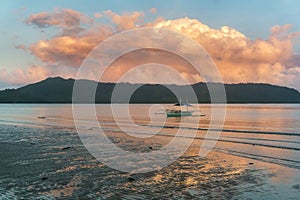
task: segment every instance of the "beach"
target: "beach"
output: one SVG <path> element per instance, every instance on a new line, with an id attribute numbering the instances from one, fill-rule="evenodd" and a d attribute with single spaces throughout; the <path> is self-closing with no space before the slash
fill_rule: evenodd
<path id="1" fill-rule="evenodd" d="M 185 154 L 168 166 L 156 171 L 139 174 L 126 173 L 109 168 L 96 159 L 85 149 L 75 129 L 70 127 L 49 126 L 7 123 L 0 123 L 0 154 L 1 158 L 0 183 L 0 199 L 267 199 L 297 199 L 300 193 L 300 184 L 299 169 L 288 167 L 281 165 L 264 162 L 257 160 L 228 154 L 216 151 L 212 151 L 207 157 L 201 158 L 197 154 L 201 140 L 195 140 Z M 166 137 L 160 135 L 160 140 L 151 140 L 137 141 L 124 136 L 113 141 L 124 148 L 144 152 L 150 151 L 149 147 L 155 149 L 160 147 Z M 119 133 L 106 131 L 109 138 L 116 138 Z"/>

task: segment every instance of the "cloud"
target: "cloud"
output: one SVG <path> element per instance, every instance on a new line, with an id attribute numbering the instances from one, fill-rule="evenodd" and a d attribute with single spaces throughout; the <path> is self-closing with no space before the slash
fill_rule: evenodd
<path id="1" fill-rule="evenodd" d="M 103 12 L 104 15 L 110 18 L 113 23 L 117 26 L 117 30 L 119 31 L 126 30 L 138 27 L 140 25 L 143 23 L 143 19 L 144 15 L 143 12 L 138 12 L 136 11 L 131 13 L 127 13 L 123 15 L 120 15 L 110 10 L 108 10 Z"/>
<path id="2" fill-rule="evenodd" d="M 94 17 L 97 18 L 101 18 L 103 15 L 100 13 L 94 13 Z"/>
<path id="3" fill-rule="evenodd" d="M 18 68 L 13 70 L 1 69 L 0 72 L 0 80 L 3 82 L 16 85 L 22 85 L 39 81 L 45 79 L 47 76 L 48 78 L 49 73 L 47 69 L 41 66 L 30 66 L 32 67 L 24 68 Z"/>
<path id="4" fill-rule="evenodd" d="M 15 45 L 16 50 L 17 49 L 21 49 L 25 51 L 27 50 L 27 49 L 26 45 L 21 44 L 19 45 Z"/>
<path id="5" fill-rule="evenodd" d="M 53 13 L 46 12 L 42 12 L 35 14 L 30 15 L 28 19 L 24 20 L 26 24 L 33 25 L 39 28 L 43 28 L 51 26 L 56 26 L 64 28 L 69 28 L 76 27 L 80 26 L 80 23 L 86 23 L 90 24 L 93 23 L 93 20 L 85 15 L 77 11 L 70 9 L 55 9 Z"/>
<path id="6" fill-rule="evenodd" d="M 78 70 L 67 67 L 49 66 L 43 66 L 35 65 L 33 66 L 21 68 L 16 68 L 11 70 L 5 69 L 0 69 L 0 79 L 4 86 L 5 85 L 13 86 L 17 87 L 31 83 L 33 83 L 38 82 L 47 78 L 48 77 L 52 77 L 59 76 L 65 78 L 71 78 L 76 76 L 77 71 Z"/>
<path id="7" fill-rule="evenodd" d="M 153 8 L 150 9 L 150 11 L 153 15 L 154 14 L 157 12 L 157 9 L 153 7 Z"/>
<path id="8" fill-rule="evenodd" d="M 300 60 L 300 54 L 295 54 L 293 47 L 294 41 L 300 36 L 299 32 L 290 33 L 291 25 L 275 26 L 270 29 L 270 36 L 266 39 L 250 39 L 243 33 L 229 26 L 223 26 L 217 29 L 212 28 L 196 19 L 182 18 L 171 20 L 160 18 L 148 23 L 143 22 L 145 15 L 141 12 L 134 12 L 121 15 L 109 10 L 100 13 L 96 13 L 93 17 L 108 17 L 114 25 L 93 24 L 89 23 L 89 26 L 84 28 L 80 26 L 83 14 L 76 11 L 57 10 L 53 13 L 39 13 L 30 16 L 26 23 L 32 24 L 38 27 L 57 26 L 64 31 L 59 34 L 47 40 L 41 40 L 27 47 L 21 45 L 16 48 L 28 49 L 32 54 L 45 63 L 46 66 L 55 66 L 58 74 L 61 67 L 65 70 L 62 75 L 67 76 L 69 70 L 71 75 L 75 75 L 74 70 L 79 67 L 84 59 L 92 49 L 102 41 L 116 33 L 140 27 L 153 27 L 170 29 L 181 33 L 202 45 L 216 63 L 224 81 L 229 83 L 250 82 L 265 82 L 274 84 L 287 85 L 296 87 L 299 82 Z M 177 58 L 167 55 L 163 52 L 135 52 L 135 54 L 129 54 L 120 58 L 108 69 L 104 78 L 105 81 L 115 81 L 129 70 L 138 65 L 142 65 L 148 62 L 157 62 L 161 64 L 172 66 L 183 76 L 194 82 L 204 80 L 191 67 L 187 69 L 188 64 Z M 150 76 L 149 68 L 142 70 L 135 71 L 135 76 L 138 77 L 137 72 L 143 73 L 140 77 Z M 170 46 L 176 46 L 176 43 L 170 38 L 162 42 Z M 130 45 L 131 42 L 143 42 L 141 41 L 124 41 L 124 43 L 119 45 L 120 49 L 124 45 Z M 157 66 L 154 70 L 158 74 L 161 70 Z M 54 74 L 54 71 L 48 70 L 49 74 Z M 79 30 L 72 32 L 75 26 Z"/>
<path id="9" fill-rule="evenodd" d="M 117 82 L 119 78 L 126 74 L 130 79 L 128 82 L 142 83 L 146 81 L 153 83 L 156 81 L 158 83 L 176 83 L 178 84 L 183 83 L 181 79 L 186 79 L 191 82 L 195 82 L 204 81 L 204 79 L 194 75 L 197 71 L 185 60 L 179 56 L 170 52 L 165 51 L 161 50 L 149 49 L 140 49 L 142 50 L 133 51 L 123 55 L 116 60 L 107 68 L 105 72 L 101 78 L 101 81 L 106 82 Z M 135 66 L 144 66 L 142 69 L 134 70 Z M 167 70 L 161 66 L 168 66 L 172 69 Z M 166 79 L 168 73 L 170 78 Z M 154 69 L 151 73 L 150 68 Z M 186 73 L 192 76 L 188 77 Z M 129 72 L 135 74 L 127 74 Z M 93 79 L 99 78 L 98 76 Z M 175 70 L 176 72 L 177 75 L 175 75 Z"/>
<path id="10" fill-rule="evenodd" d="M 81 63 L 91 50 L 100 42 L 113 34 L 112 30 L 109 27 L 104 26 L 100 27 L 94 28 L 84 32 L 84 34 L 79 35 L 75 35 L 65 36 L 66 35 L 57 36 L 49 40 L 41 40 L 36 43 L 31 45 L 29 49 L 33 55 L 34 55 L 42 61 L 48 64 L 55 65 L 60 65 L 74 67 L 79 67 Z"/>
<path id="11" fill-rule="evenodd" d="M 48 40 L 41 40 L 36 43 L 32 44 L 29 48 L 31 53 L 42 61 L 49 64 L 54 65 L 64 65 L 72 67 L 79 67 L 83 60 L 94 47 L 102 41 L 112 35 L 117 31 L 125 30 L 135 28 L 138 22 L 141 22 L 144 13 L 139 12 L 135 12 L 122 15 L 119 15 L 109 10 L 103 12 L 103 16 L 104 15 L 110 18 L 112 22 L 116 25 L 116 30 L 108 26 L 104 25 L 93 26 L 88 30 L 80 29 L 80 27 L 76 27 L 81 30 L 80 32 L 73 29 L 63 29 L 62 33 Z M 78 25 L 79 23 L 80 15 L 77 13 L 73 25 Z M 33 15 L 33 19 L 39 18 Z M 44 22 L 38 24 L 46 24 Z M 40 18 L 44 19 L 43 17 Z"/>
<path id="12" fill-rule="evenodd" d="M 293 68 L 298 66 L 299 68 L 300 62 L 300 54 L 295 54 L 291 55 L 291 56 L 287 63 L 287 67 L 289 68 Z"/>
<path id="13" fill-rule="evenodd" d="M 195 40 L 205 48 L 219 68 L 225 82 L 267 82 L 277 84 L 286 84 L 290 79 L 288 68 L 292 59 L 294 65 L 296 64 L 295 60 L 298 60 L 298 56 L 294 56 L 293 41 L 300 33 L 290 33 L 288 32 L 292 25 L 278 26 L 278 25 L 271 28 L 270 37 L 265 40 L 260 39 L 252 40 L 248 38 L 242 33 L 228 26 L 224 26 L 218 29 L 213 29 L 206 25 L 195 19 L 181 18 L 182 19 L 170 20 L 164 20 L 154 24 L 154 27 L 165 28 L 171 29 L 179 32 Z M 300 67 L 298 62 L 298 67 Z"/>

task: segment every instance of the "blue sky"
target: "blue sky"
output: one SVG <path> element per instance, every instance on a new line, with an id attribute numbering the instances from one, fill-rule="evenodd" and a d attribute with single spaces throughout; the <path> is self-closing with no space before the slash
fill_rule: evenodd
<path id="1" fill-rule="evenodd" d="M 296 0 L 254 0 L 250 1 L 246 0 L 184 0 L 165 1 L 157 0 L 148 1 L 134 0 L 128 1 L 120 0 L 98 1 L 86 1 L 72 0 L 59 1 L 55 0 L 47 1 L 34 1 L 30 0 L 22 2 L 14 1 L 5 1 L 1 2 L 1 8 L 0 17 L 1 21 L 0 40 L 1 44 L 0 69 L 8 71 L 21 68 L 25 68 L 32 65 L 45 65 L 50 64 L 43 62 L 30 52 L 15 48 L 15 46 L 20 44 L 28 46 L 42 40 L 52 39 L 57 33 L 57 28 L 49 28 L 40 30 L 23 22 L 32 14 L 43 12 L 52 12 L 56 9 L 63 9 L 68 8 L 83 13 L 88 16 L 93 17 L 95 13 L 110 10 L 121 15 L 125 13 L 131 13 L 135 11 L 144 12 L 144 23 L 154 21 L 156 18 L 161 17 L 167 20 L 175 20 L 179 18 L 187 17 L 191 19 L 196 19 L 214 29 L 218 29 L 223 26 L 228 26 L 244 34 L 248 38 L 252 40 L 262 39 L 267 40 L 270 35 L 270 30 L 272 26 L 291 24 L 290 32 L 296 32 L 300 30 L 300 3 Z M 300 52 L 300 46 L 299 37 L 293 41 L 294 54 Z M 150 8 L 156 8 L 156 14 L 150 14 Z M 14 82 L 9 83 L 5 80 L 0 80 L 0 82 L 7 83 L 7 85 L 14 85 Z M 95 19 L 101 22 L 102 19 Z"/>
<path id="2" fill-rule="evenodd" d="M 59 1 L 55 0 L 49 1 L 35 1 L 29 0 L 22 3 L 15 1 L 8 1 L 2 2 L 1 9 L 1 13 L 2 23 L 12 27 L 13 28 L 19 17 L 43 11 L 50 11 L 56 8 L 71 8 L 90 15 L 103 10 L 112 10 L 118 13 L 137 11 L 147 11 L 153 7 L 157 8 L 157 15 L 161 16 L 168 19 L 173 19 L 187 16 L 192 18 L 196 18 L 216 28 L 225 25 L 229 25 L 243 32 L 251 33 L 251 37 L 266 37 L 271 26 L 278 24 L 293 24 L 295 30 L 299 30 L 300 26 L 300 3 L 296 0 L 250 0 L 242 0 L 238 1 L 234 0 L 192 0 L 184 1 L 180 0 L 166 1 L 157 0 L 149 1 L 134 0 L 128 1 L 119 0 L 101 1 L 91 1 L 85 2 L 76 0 L 72 0 Z M 22 8 L 26 8 L 21 15 L 16 15 Z"/>

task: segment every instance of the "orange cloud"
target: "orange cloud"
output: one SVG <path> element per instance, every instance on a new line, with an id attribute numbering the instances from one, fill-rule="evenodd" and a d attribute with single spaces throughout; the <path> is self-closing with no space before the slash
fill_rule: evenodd
<path id="1" fill-rule="evenodd" d="M 272 28 L 270 37 L 266 40 L 256 39 L 258 40 L 252 40 L 248 38 L 243 34 L 236 30 L 227 26 L 224 26 L 219 29 L 215 29 L 211 28 L 197 20 L 186 18 L 181 18 L 183 19 L 161 21 L 153 25 L 155 27 L 173 29 L 171 30 L 177 31 L 195 40 L 204 47 L 216 63 L 222 75 L 225 82 L 266 82 L 278 84 L 286 84 L 290 78 L 287 74 L 288 63 L 296 56 L 293 53 L 293 39 L 299 36 L 299 33 L 287 33 L 291 26 L 290 25 L 280 26 L 276 26 Z"/>
<path id="2" fill-rule="evenodd" d="M 132 69 L 133 71 L 135 67 L 144 65 L 144 68 L 134 72 L 134 75 L 128 75 L 130 78 L 130 82 L 141 83 L 145 81 L 154 83 L 155 82 L 150 80 L 161 80 L 156 83 L 182 83 L 180 77 L 185 79 L 191 82 L 197 82 L 204 81 L 204 79 L 197 76 L 193 76 L 198 72 L 191 66 L 191 64 L 179 56 L 170 52 L 165 51 L 161 50 L 149 49 L 143 49 L 141 50 L 133 51 L 123 55 L 116 60 L 108 67 L 103 75 L 100 80 L 104 82 L 117 82 L 119 78 L 123 76 Z M 172 69 L 178 71 L 176 76 L 172 70 L 167 70 L 162 68 L 162 65 L 168 66 Z M 171 77 L 168 79 L 166 79 L 168 72 Z M 152 72 L 149 70 L 152 66 Z M 191 76 L 186 76 L 187 73 Z M 140 74 L 136 73 L 140 71 Z M 95 76 L 94 79 L 98 79 Z M 145 76 L 148 79 L 144 79 Z"/>
<path id="3" fill-rule="evenodd" d="M 94 13 L 94 17 L 97 18 L 101 18 L 103 15 L 100 13 Z"/>
<path id="4" fill-rule="evenodd" d="M 109 10 L 104 12 L 94 17 L 109 17 L 116 27 L 94 24 L 90 29 L 84 30 L 79 33 L 69 33 L 65 32 L 48 40 L 41 40 L 29 47 L 30 52 L 48 65 L 65 66 L 69 66 L 72 73 L 75 67 L 79 67 L 81 63 L 91 50 L 102 41 L 115 33 L 139 27 L 150 27 L 165 28 L 173 30 L 183 34 L 188 37 L 193 39 L 203 46 L 217 65 L 224 81 L 232 83 L 247 82 L 266 82 L 276 84 L 298 86 L 294 84 L 299 83 L 300 68 L 299 64 L 300 59 L 300 55 L 295 55 L 293 47 L 293 41 L 300 36 L 300 32 L 288 33 L 292 25 L 276 26 L 271 28 L 269 38 L 252 40 L 244 34 L 237 30 L 228 26 L 224 26 L 217 29 L 212 28 L 196 19 L 184 18 L 172 20 L 167 20 L 159 18 L 152 22 L 147 23 L 143 23 L 144 14 L 140 12 L 127 13 L 122 16 Z M 188 64 L 162 52 L 158 55 L 151 53 L 135 52 L 137 53 L 127 55 L 117 60 L 108 70 L 104 79 L 107 81 L 115 81 L 134 66 L 156 61 L 156 62 L 174 67 L 183 77 L 190 77 L 190 81 L 198 81 L 203 79 L 193 70 L 186 70 Z M 68 24 L 76 26 L 79 24 L 81 19 L 79 14 L 74 14 L 76 17 L 72 20 L 61 20 L 59 23 L 51 19 L 56 19 L 52 13 L 48 18 L 46 14 L 40 13 L 30 17 L 27 21 L 40 27 L 62 24 L 60 28 L 64 29 Z M 176 45 L 171 38 L 162 42 L 166 43 L 171 46 Z M 130 45 L 131 42 L 143 42 L 141 41 L 124 41 L 124 44 L 119 44 L 120 48 L 124 45 Z M 143 70 L 143 78 L 149 70 Z M 157 66 L 154 70 L 159 73 L 160 69 Z M 68 16 L 72 13 L 60 12 Z"/>
<path id="5" fill-rule="evenodd" d="M 91 50 L 98 44 L 102 41 L 110 36 L 115 32 L 112 28 L 108 26 L 101 25 L 99 26 L 94 26 L 89 30 L 82 32 L 75 32 L 70 33 L 73 29 L 68 29 L 69 33 L 64 29 L 63 33 L 49 40 L 42 40 L 30 46 L 29 49 L 33 55 L 34 55 L 44 62 L 53 65 L 65 65 L 73 67 L 79 67 L 81 63 Z M 143 13 L 139 12 L 135 12 L 128 14 L 123 15 L 119 15 L 109 10 L 102 13 L 109 18 L 116 24 L 116 28 L 118 31 L 130 29 L 135 28 L 138 22 L 142 22 Z M 44 16 L 44 13 L 39 13 L 37 17 L 35 14 L 26 21 L 34 21 L 37 19 L 43 19 L 42 22 L 39 21 L 35 23 L 42 24 L 50 24 L 50 22 L 39 16 L 40 15 Z M 78 25 L 80 19 L 79 14 L 76 14 L 77 23 L 73 23 L 73 25 Z M 56 18 L 57 14 L 55 15 L 51 17 Z M 51 22 L 52 25 L 57 23 Z"/>
<path id="6" fill-rule="evenodd" d="M 155 8 L 151 8 L 150 11 L 153 15 L 154 14 L 157 12 L 157 9 Z"/>
<path id="7" fill-rule="evenodd" d="M 119 31 L 126 30 L 138 27 L 139 25 L 143 23 L 143 19 L 144 15 L 142 12 L 135 12 L 129 13 L 122 15 L 117 14 L 110 10 L 108 10 L 103 12 L 104 15 L 109 17 L 113 23 L 117 25 L 117 30 Z"/>
<path id="8" fill-rule="evenodd" d="M 49 40 L 41 40 L 34 44 L 29 47 L 31 53 L 44 62 L 53 65 L 60 65 L 74 67 L 79 67 L 81 63 L 91 50 L 100 42 L 113 34 L 111 28 L 102 26 L 104 27 L 100 27 L 92 29 L 79 36 L 80 35 L 74 36 L 57 36 Z"/>

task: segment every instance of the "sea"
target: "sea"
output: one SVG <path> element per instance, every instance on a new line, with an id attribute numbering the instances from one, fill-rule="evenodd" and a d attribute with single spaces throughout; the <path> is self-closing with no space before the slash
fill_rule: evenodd
<path id="1" fill-rule="evenodd" d="M 249 157 L 265 161 L 289 166 L 295 168 L 300 169 L 300 104 L 227 104 L 226 109 L 224 124 L 216 145 L 214 149 L 236 155 Z M 118 105 L 114 114 L 112 113 L 111 104 L 98 104 L 94 105 L 97 118 L 100 122 L 105 123 L 105 131 L 120 131 L 114 126 L 106 126 L 112 124 L 116 124 L 126 127 L 134 124 L 141 125 L 134 128 L 134 132 L 136 136 L 145 134 L 145 124 L 148 131 L 152 128 L 155 133 L 157 128 L 164 128 L 163 133 L 166 137 L 172 133 L 172 128 L 181 128 L 187 131 L 196 129 L 199 133 L 195 138 L 202 138 L 204 132 L 208 130 L 211 120 L 211 112 L 212 106 L 209 104 L 203 104 L 197 105 L 200 112 L 206 116 L 193 116 L 166 118 L 158 105 L 144 104 Z M 72 104 L 0 104 L 0 122 L 5 123 L 48 126 L 63 127 L 74 127 Z M 80 120 L 90 121 L 93 117 L 86 113 L 79 116 Z M 129 119 L 123 110 L 129 108 L 129 115 L 133 119 Z M 171 107 L 171 105 L 163 105 L 162 107 L 166 108 Z M 122 114 L 117 114 L 118 110 L 122 110 Z M 91 127 L 87 125 L 87 129 Z"/>
<path id="2" fill-rule="evenodd" d="M 281 173 L 299 172 L 300 168 L 300 104 L 232 104 L 222 105 L 200 104 L 187 108 L 194 111 L 193 116 L 175 117 L 166 117 L 164 110 L 173 106 L 169 104 L 158 105 L 154 104 L 118 104 L 114 105 L 106 104 L 99 104 L 93 105 L 93 112 L 83 112 L 92 106 L 81 104 L 82 113 L 75 112 L 73 104 L 0 104 L 0 126 L 9 126 L 33 128 L 53 129 L 72 132 L 76 135 L 82 135 L 91 133 L 95 134 L 100 130 L 108 134 L 113 141 L 127 151 L 142 152 L 161 149 L 175 138 L 180 141 L 192 138 L 196 150 L 186 154 L 181 155 L 190 161 L 185 161 L 183 166 L 177 163 L 178 172 L 174 172 L 174 163 L 180 162 L 180 154 L 178 159 L 164 165 L 161 169 L 172 169 L 167 171 L 170 177 L 174 174 L 191 170 L 195 173 L 195 168 L 203 162 L 192 164 L 194 158 L 199 158 L 199 149 L 205 141 L 211 141 L 209 154 L 224 155 L 232 156 L 231 160 L 247 160 L 244 166 L 259 164 L 261 169 L 270 165 L 284 169 L 289 169 Z M 198 193 L 207 198 L 210 194 L 202 188 L 200 194 L 197 185 L 201 184 L 192 176 L 186 175 L 185 180 L 190 180 L 192 189 L 187 188 L 183 189 L 179 185 L 172 187 L 179 191 L 178 187 L 184 190 L 179 193 L 168 191 L 164 192 L 163 186 L 168 187 L 174 183 L 164 183 L 161 179 L 164 174 L 157 174 L 148 179 L 162 187 L 156 192 L 157 198 L 161 195 L 173 195 L 178 198 L 190 197 Z M 129 185 L 117 182 L 114 192 L 105 190 L 100 194 L 93 190 L 91 198 L 100 195 L 99 199 L 119 198 L 138 199 L 139 195 L 151 196 L 153 191 L 141 189 L 140 194 L 132 193 L 132 189 L 123 189 Z M 233 193 L 231 187 L 226 194 L 216 193 L 224 197 L 250 198 L 256 198 L 260 196 L 247 191 L 246 197 L 242 193 Z M 72 190 L 70 194 L 61 192 L 59 194 L 52 189 L 45 189 L 37 194 L 54 195 L 51 197 L 72 196 L 76 188 Z M 286 194 L 294 194 L 295 199 L 299 193 L 299 175 L 293 175 L 298 177 L 287 188 L 292 188 L 291 193 L 285 190 Z M 58 148 L 66 151 L 76 145 L 69 141 L 66 145 L 62 144 Z M 212 110 L 217 113 L 219 109 L 225 115 L 215 121 Z M 144 188 L 148 188 L 147 176 L 141 178 L 139 183 Z M 267 190 L 261 193 L 257 191 L 263 200 L 264 194 L 272 194 L 277 193 Z M 129 178 L 129 182 L 139 178 L 139 176 L 131 178 L 130 168 L 126 173 Z M 8 143 L 9 139 L 1 133 L 0 141 Z M 129 138 L 131 142 L 124 142 L 123 138 Z M 209 131 L 219 133 L 214 135 L 209 135 Z M 112 170 L 120 170 L 124 169 L 119 166 Z M 97 157 L 87 148 L 93 158 Z M 38 140 L 30 143 L 38 145 Z M 211 198 L 219 198 L 220 196 L 210 196 Z M 176 135 L 179 129 L 181 134 Z M 98 159 L 99 163 L 106 165 Z M 283 184 L 277 179 L 278 184 Z M 10 194 L 2 194 L 3 197 Z M 47 139 L 51 141 L 51 136 Z M 214 159 L 213 156 L 207 158 Z M 10 178 L 3 175 L 2 177 Z M 237 196 L 229 196 L 232 194 Z"/>

